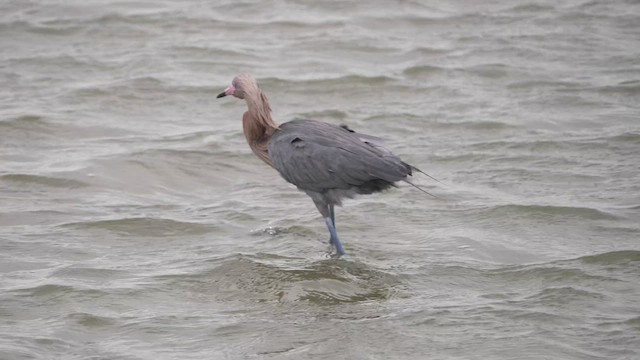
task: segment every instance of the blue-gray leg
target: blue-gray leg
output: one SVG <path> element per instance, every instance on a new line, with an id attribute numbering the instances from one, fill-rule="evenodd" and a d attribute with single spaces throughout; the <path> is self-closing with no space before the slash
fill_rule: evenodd
<path id="1" fill-rule="evenodd" d="M 329 205 L 328 207 L 331 220 L 333 224 L 334 229 L 336 228 L 335 221 L 335 216 L 334 205 Z M 331 235 L 328 243 L 333 244 L 332 237 Z"/>
<path id="2" fill-rule="evenodd" d="M 335 228 L 334 223 L 330 216 L 325 219 L 329 231 L 331 236 L 330 241 L 336 248 L 337 253 L 341 256 L 346 254 L 342 245 L 339 239 Z"/>
<path id="3" fill-rule="evenodd" d="M 318 210 L 321 214 L 325 221 L 327 226 L 330 233 L 330 238 L 329 242 L 335 247 L 339 256 L 345 255 L 344 249 L 339 239 L 336 231 L 335 220 L 335 216 L 334 205 L 328 204 L 323 194 L 310 191 L 307 191 L 307 193 L 312 199 Z"/>
<path id="4" fill-rule="evenodd" d="M 329 205 L 330 216 L 333 224 L 335 229 L 336 226 L 335 219 L 335 216 L 334 205 Z"/>

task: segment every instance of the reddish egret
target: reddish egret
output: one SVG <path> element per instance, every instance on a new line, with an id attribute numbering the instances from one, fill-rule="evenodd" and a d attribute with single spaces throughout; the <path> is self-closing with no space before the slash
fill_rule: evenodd
<path id="1" fill-rule="evenodd" d="M 343 198 L 351 198 L 359 194 L 369 194 L 381 191 L 393 186 L 396 181 L 404 181 L 414 186 L 406 178 L 412 174 L 412 170 L 423 172 L 406 163 L 383 147 L 381 139 L 373 136 L 356 133 L 347 127 L 311 120 L 295 120 L 278 125 L 271 119 L 271 109 L 267 98 L 251 75 L 241 74 L 234 78 L 231 85 L 216 97 L 219 98 L 231 95 L 245 100 L 248 108 L 243 117 L 243 130 L 247 141 L 253 152 L 266 163 L 277 170 L 284 179 L 309 195 L 324 219 L 330 233 L 330 242 L 336 249 L 338 256 L 343 256 L 345 252 L 336 231 L 334 205 L 341 206 Z"/>

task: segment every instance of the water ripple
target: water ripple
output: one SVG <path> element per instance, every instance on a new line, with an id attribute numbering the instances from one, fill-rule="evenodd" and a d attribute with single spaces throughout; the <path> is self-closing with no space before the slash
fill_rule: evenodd
<path id="1" fill-rule="evenodd" d="M 320 305 L 385 300 L 395 295 L 402 284 L 399 278 L 361 263 L 339 260 L 325 260 L 308 264 L 299 264 L 299 260 L 292 261 L 285 258 L 278 258 L 277 262 L 281 265 L 271 264 L 275 261 L 272 257 L 263 255 L 258 257 L 236 256 L 228 258 L 214 268 L 198 274 L 166 275 L 156 278 L 173 286 L 186 286 L 191 292 L 197 288 L 213 290 L 216 297 L 229 300 L 238 299 L 236 295 L 239 290 L 246 300 L 290 302 L 305 301 Z"/>
<path id="2" fill-rule="evenodd" d="M 638 101 L 638 1 L 468 1 L 370 1 L 90 1 L 0 1 L 0 149 L 0 358 L 120 359 L 287 358 L 451 358 L 610 359 L 638 359 L 640 253 L 638 249 L 640 196 Z M 252 155 L 240 124 L 246 104 L 234 98 L 214 99 L 236 73 L 251 72 L 269 97 L 278 123 L 299 117 L 324 120 L 385 138 L 390 149 L 442 181 L 440 185 L 420 176 L 412 179 L 441 198 L 427 199 L 409 186 L 347 202 L 337 212 L 337 227 L 352 259 L 330 259 L 326 228 L 309 198 Z"/>
<path id="3" fill-rule="evenodd" d="M 197 223 L 180 221 L 169 219 L 159 218 L 141 217 L 139 218 L 125 218 L 109 220 L 87 221 L 63 224 L 62 226 L 90 230 L 104 230 L 115 233 L 133 236 L 160 237 L 170 237 L 178 235 L 201 235 L 219 230 L 215 226 Z"/>
<path id="4" fill-rule="evenodd" d="M 10 174 L 6 175 L 0 176 L 0 181 L 4 181 L 13 185 L 26 186 L 40 186 L 56 188 L 67 188 L 69 189 L 80 188 L 89 186 L 89 184 L 75 180 L 55 177 L 24 174 Z"/>

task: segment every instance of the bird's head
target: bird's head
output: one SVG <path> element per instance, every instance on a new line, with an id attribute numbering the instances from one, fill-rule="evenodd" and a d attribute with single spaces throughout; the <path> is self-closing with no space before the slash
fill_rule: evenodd
<path id="1" fill-rule="evenodd" d="M 230 95 L 232 95 L 240 99 L 244 99 L 248 95 L 250 96 L 258 93 L 259 89 L 255 79 L 251 75 L 247 74 L 240 74 L 233 79 L 231 85 L 226 88 L 223 92 L 217 95 L 217 98 L 221 98 Z"/>

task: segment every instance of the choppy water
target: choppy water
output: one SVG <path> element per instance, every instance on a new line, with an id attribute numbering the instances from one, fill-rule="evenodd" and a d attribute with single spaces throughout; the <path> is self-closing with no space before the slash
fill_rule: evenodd
<path id="1" fill-rule="evenodd" d="M 0 8 L 0 359 L 638 359 L 640 354 L 640 6 L 637 1 L 357 1 L 120 1 L 4 0 Z M 240 72 L 252 72 L 270 97 L 278 122 L 301 117 L 348 124 L 352 129 L 386 137 L 391 150 L 445 183 L 441 185 L 421 176 L 414 180 L 441 198 L 431 199 L 408 186 L 349 202 L 337 212 L 337 227 L 351 257 L 348 261 L 328 259 L 327 232 L 311 201 L 252 155 L 241 133 L 242 102 L 214 97 Z"/>

